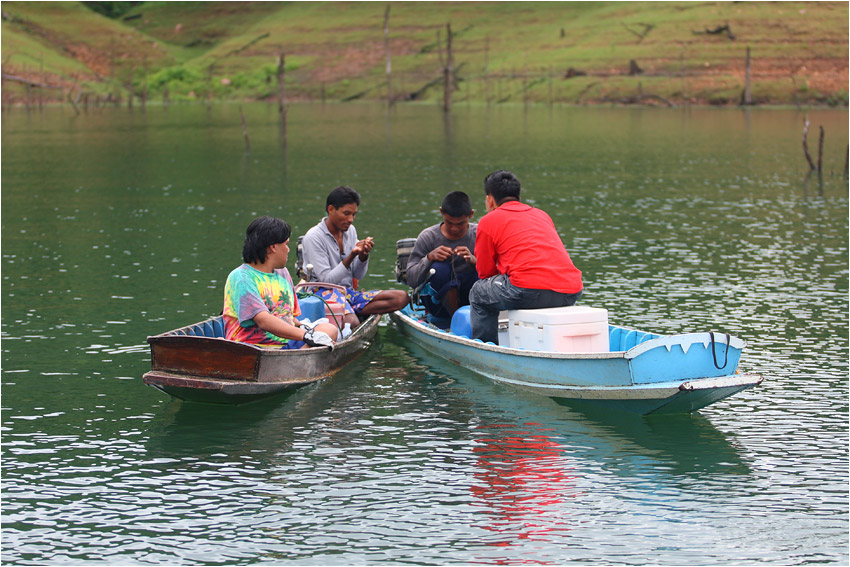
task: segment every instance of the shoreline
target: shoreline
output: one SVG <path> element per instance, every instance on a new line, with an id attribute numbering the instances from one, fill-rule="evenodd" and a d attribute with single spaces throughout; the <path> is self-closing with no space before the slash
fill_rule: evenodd
<path id="1" fill-rule="evenodd" d="M 638 103 L 604 102 L 594 102 L 580 103 L 556 101 L 552 102 L 509 102 L 489 103 L 482 101 L 464 101 L 456 101 L 453 107 L 503 107 L 510 108 L 523 107 L 546 108 L 560 107 L 565 108 L 635 108 L 668 110 L 685 109 L 750 110 L 821 110 L 850 111 L 850 105 L 808 104 L 769 103 L 744 105 L 738 104 L 712 104 L 708 102 L 666 105 Z M 102 102 L 88 105 L 87 110 L 109 108 L 136 111 L 144 111 L 145 107 L 166 108 L 173 106 L 206 106 L 208 102 L 201 100 L 175 100 L 164 103 L 160 100 L 146 102 L 143 106 L 139 101 L 129 108 L 126 102 Z M 387 102 L 377 99 L 363 99 L 346 101 L 332 100 L 299 99 L 287 101 L 286 107 L 296 106 L 329 105 L 352 105 L 387 106 Z M 4 113 L 12 109 L 32 112 L 48 108 L 57 108 L 66 107 L 73 110 L 73 106 L 65 101 L 51 101 L 40 104 L 21 101 L 14 101 L 3 104 L 2 109 Z M 276 105 L 277 101 L 266 99 L 245 99 L 241 100 L 216 100 L 209 106 L 256 104 Z M 412 106 L 432 106 L 441 109 L 441 102 L 434 100 L 422 101 L 395 101 L 391 107 Z"/>

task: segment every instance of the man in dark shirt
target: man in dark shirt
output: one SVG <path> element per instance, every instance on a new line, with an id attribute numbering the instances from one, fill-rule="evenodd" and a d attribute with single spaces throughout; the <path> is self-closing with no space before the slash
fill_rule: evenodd
<path id="1" fill-rule="evenodd" d="M 469 291 L 477 279 L 474 251 L 476 225 L 469 222 L 474 213 L 468 194 L 455 190 L 444 197 L 440 210 L 443 222 L 424 229 L 418 236 L 407 265 L 407 282 L 411 287 L 416 288 L 427 280 L 434 294 L 423 294 L 422 299 L 428 312 L 437 317 L 450 318 L 459 307 L 469 304 Z M 435 273 L 429 277 L 430 269 L 434 269 Z"/>

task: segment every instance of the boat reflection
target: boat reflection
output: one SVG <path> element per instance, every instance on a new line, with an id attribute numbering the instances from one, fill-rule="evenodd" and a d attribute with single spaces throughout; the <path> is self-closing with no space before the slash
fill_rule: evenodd
<path id="1" fill-rule="evenodd" d="M 181 401 L 173 398 L 166 403 L 152 430 L 147 445 L 153 455 L 175 459 L 190 457 L 203 460 L 206 456 L 223 455 L 233 456 L 248 455 L 259 460 L 275 460 L 275 455 L 291 449 L 295 441 L 295 431 L 304 431 L 321 411 L 350 388 L 351 384 L 368 365 L 368 353 L 327 380 L 267 399 L 243 405 L 203 404 Z"/>
<path id="2" fill-rule="evenodd" d="M 497 384 L 434 355 L 412 342 L 388 333 L 385 342 L 396 347 L 396 355 L 412 375 L 431 376 L 446 387 L 461 391 L 483 412 L 499 416 L 502 423 L 527 425 L 530 420 L 538 425 L 538 431 L 544 431 L 565 450 L 579 453 L 586 458 L 611 462 L 613 467 L 627 472 L 635 457 L 649 458 L 670 475 L 714 472 L 738 474 L 749 474 L 749 469 L 726 434 L 719 430 L 706 418 L 698 413 L 645 416 L 615 411 L 590 404 L 563 406 L 546 397 Z"/>
<path id="3" fill-rule="evenodd" d="M 565 509 L 564 501 L 576 497 L 579 491 L 576 485 L 576 471 L 561 443 L 551 438 L 552 430 L 539 424 L 529 423 L 524 425 L 504 424 L 482 425 L 475 432 L 481 435 L 473 451 L 477 458 L 475 478 L 478 483 L 471 487 L 471 493 L 487 507 L 489 520 L 481 527 L 502 536 L 486 543 L 495 546 L 511 545 L 518 539 L 545 539 L 551 532 L 558 532 L 563 538 L 563 532 L 572 529 L 569 523 L 552 517 L 548 512 L 554 509 Z"/>
<path id="4" fill-rule="evenodd" d="M 644 416 L 615 412 L 594 406 L 580 409 L 561 406 L 548 398 L 502 386 L 446 361 L 385 329 L 377 346 L 329 380 L 296 391 L 290 395 L 234 407 L 169 401 L 164 407 L 146 444 L 152 452 L 173 458 L 240 453 L 275 462 L 280 454 L 300 449 L 306 441 L 316 446 L 355 447 L 359 444 L 400 446 L 407 442 L 403 416 L 387 428 L 388 419 L 397 414 L 421 414 L 423 420 L 437 419 L 448 440 L 468 440 L 486 472 L 486 463 L 498 461 L 499 455 L 516 464 L 517 470 L 529 470 L 532 462 L 548 467 L 539 474 L 565 483 L 572 468 L 600 467 L 627 476 L 639 475 L 648 468 L 674 478 L 706 473 L 749 474 L 749 469 L 728 436 L 699 414 Z M 505 476 L 496 471 L 482 473 L 480 480 Z M 494 493 L 494 489 L 482 489 L 481 494 Z"/>
<path id="5" fill-rule="evenodd" d="M 493 534 L 483 542 L 493 549 L 526 545 L 526 541 L 567 542 L 573 533 L 582 533 L 581 518 L 586 518 L 586 508 L 610 500 L 633 499 L 643 504 L 661 495 L 687 491 L 716 490 L 727 483 L 732 475 L 748 475 L 751 471 L 728 437 L 700 414 L 645 416 L 616 412 L 592 405 L 582 409 L 562 406 L 548 398 L 506 387 L 443 360 L 411 342 L 386 338 L 385 356 L 390 353 L 409 371 L 412 379 L 421 378 L 441 389 L 452 390 L 454 396 L 468 400 L 468 411 L 476 416 L 468 436 L 475 442 L 475 482 L 469 490 L 482 509 L 482 518 L 473 526 Z M 495 557 L 485 553 L 479 558 L 481 562 L 519 564 L 527 562 L 496 551 Z"/>

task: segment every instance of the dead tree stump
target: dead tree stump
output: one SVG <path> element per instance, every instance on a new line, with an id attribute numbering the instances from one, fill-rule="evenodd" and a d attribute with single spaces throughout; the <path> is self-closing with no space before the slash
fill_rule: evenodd
<path id="1" fill-rule="evenodd" d="M 805 157 L 810 167 L 810 170 L 814 170 L 817 168 L 813 162 L 808 149 L 807 140 L 807 136 L 808 130 L 810 123 L 807 117 L 805 120 L 802 137 L 802 144 L 804 152 Z"/>
<path id="2" fill-rule="evenodd" d="M 452 33 L 450 23 L 446 23 L 447 37 L 447 51 L 446 60 L 444 68 L 444 105 L 443 107 L 445 112 L 450 112 L 452 104 L 452 93 L 453 79 L 452 75 L 453 71 Z"/>
<path id="3" fill-rule="evenodd" d="M 384 22 L 384 37 L 385 43 L 386 65 L 387 95 L 387 101 L 390 106 L 393 104 L 391 68 L 390 39 L 389 41 L 389 29 L 388 25 L 391 6 L 388 4 L 386 8 Z"/>
<path id="4" fill-rule="evenodd" d="M 246 122 L 242 109 L 242 107 L 240 104 L 239 110 L 242 128 L 243 136 L 245 141 L 246 147 L 246 153 L 250 154 L 251 150 L 250 140 L 248 134 Z"/>
<path id="5" fill-rule="evenodd" d="M 751 66 L 750 47 L 748 46 L 746 50 L 745 75 L 745 85 L 741 105 L 752 105 L 753 103 L 751 91 Z"/>

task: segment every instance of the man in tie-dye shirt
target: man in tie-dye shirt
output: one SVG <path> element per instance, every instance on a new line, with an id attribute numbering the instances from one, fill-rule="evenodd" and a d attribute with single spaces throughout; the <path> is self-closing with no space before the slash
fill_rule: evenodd
<path id="1" fill-rule="evenodd" d="M 302 325 L 296 318 L 300 313 L 290 274 L 285 267 L 289 251 L 290 227 L 284 220 L 268 217 L 262 217 L 252 222 L 247 230 L 243 251 L 244 263 L 229 274 L 225 287 L 223 317 L 225 324 L 225 337 L 230 340 L 286 349 L 295 349 L 307 346 L 332 346 L 339 332 L 335 326 L 324 323 L 313 326 Z"/>

